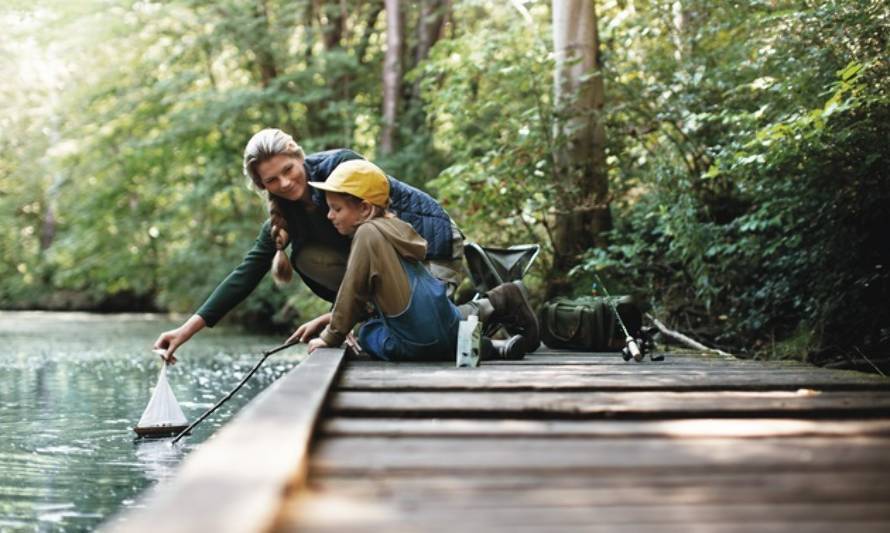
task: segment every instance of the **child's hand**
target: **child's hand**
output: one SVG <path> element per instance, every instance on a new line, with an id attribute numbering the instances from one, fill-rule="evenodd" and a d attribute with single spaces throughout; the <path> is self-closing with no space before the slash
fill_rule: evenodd
<path id="1" fill-rule="evenodd" d="M 313 353 L 316 349 L 320 348 L 324 348 L 328 347 L 327 343 L 320 338 L 315 338 L 310 340 L 308 344 L 308 353 Z"/>
<path id="2" fill-rule="evenodd" d="M 358 341 L 354 334 L 351 332 L 347 334 L 345 342 L 347 347 L 356 355 L 362 353 L 362 348 L 358 342 Z"/>
<path id="3" fill-rule="evenodd" d="M 331 321 L 331 313 L 329 312 L 301 325 L 286 341 L 287 344 L 298 342 L 306 343 L 312 338 L 317 336 Z"/>

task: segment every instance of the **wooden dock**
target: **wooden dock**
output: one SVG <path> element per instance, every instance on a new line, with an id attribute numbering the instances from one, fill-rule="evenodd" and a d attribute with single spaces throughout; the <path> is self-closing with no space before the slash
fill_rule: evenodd
<path id="1" fill-rule="evenodd" d="M 626 363 L 616 354 L 572 353 L 542 350 L 521 361 L 489 363 L 477 369 L 455 369 L 446 364 L 396 364 L 344 359 L 339 350 L 324 350 L 297 367 L 275 391 L 271 391 L 186 461 L 177 481 L 159 490 L 144 512 L 122 517 L 119 530 L 212 531 L 535 531 L 699 532 L 801 531 L 890 532 L 890 379 L 852 372 L 827 370 L 794 363 L 769 363 L 668 352 L 665 362 Z M 283 399 L 302 373 L 300 386 L 324 390 L 299 404 Z M 227 456 L 234 465 L 226 472 L 201 459 L 201 455 Z M 268 438 L 280 440 L 289 431 L 288 461 L 280 462 L 281 442 L 261 451 Z M 144 519 L 167 514 L 179 517 L 167 523 Z M 203 503 L 190 503 L 205 490 L 215 495 Z M 240 465 L 248 441 L 253 442 L 249 458 Z"/>

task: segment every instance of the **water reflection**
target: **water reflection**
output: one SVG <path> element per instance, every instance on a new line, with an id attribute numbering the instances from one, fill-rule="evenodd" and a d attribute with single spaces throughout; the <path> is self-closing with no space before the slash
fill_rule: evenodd
<path id="1" fill-rule="evenodd" d="M 159 332 L 175 324 L 153 316 L 32 313 L 0 313 L 0 530 L 91 530 L 121 507 L 135 505 L 142 490 L 171 476 L 180 461 L 243 406 L 252 397 L 298 362 L 293 355 L 272 356 L 238 394 L 174 448 L 169 440 L 134 440 L 133 428 L 146 406 L 158 377 L 159 359 L 148 350 Z M 183 347 L 179 363 L 168 371 L 169 382 L 188 420 L 194 420 L 240 380 L 257 361 L 260 353 L 283 339 L 240 334 L 215 328 Z"/>
<path id="2" fill-rule="evenodd" d="M 187 451 L 186 447 L 178 445 L 171 445 L 172 437 L 162 439 L 138 439 L 135 443 L 135 455 L 137 462 L 147 479 L 156 482 L 169 479 L 180 461 Z"/>

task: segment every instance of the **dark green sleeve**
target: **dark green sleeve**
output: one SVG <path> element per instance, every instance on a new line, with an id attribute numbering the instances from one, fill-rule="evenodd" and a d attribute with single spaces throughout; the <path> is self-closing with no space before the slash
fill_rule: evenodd
<path id="1" fill-rule="evenodd" d="M 253 246 L 247 253 L 239 266 L 232 271 L 216 288 L 196 313 L 204 319 L 207 326 L 212 327 L 227 313 L 246 298 L 254 289 L 270 269 L 276 250 L 274 242 L 270 234 L 270 221 L 266 220 Z"/>

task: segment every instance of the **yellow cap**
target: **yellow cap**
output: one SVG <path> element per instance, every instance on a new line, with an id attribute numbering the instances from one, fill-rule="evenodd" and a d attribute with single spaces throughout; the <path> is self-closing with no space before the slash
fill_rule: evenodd
<path id="1" fill-rule="evenodd" d="M 389 197 L 390 184 L 383 171 L 375 165 L 365 160 L 351 160 L 339 164 L 324 182 L 309 182 L 309 185 L 321 190 L 349 194 L 359 198 L 379 207 L 386 207 Z"/>

